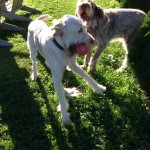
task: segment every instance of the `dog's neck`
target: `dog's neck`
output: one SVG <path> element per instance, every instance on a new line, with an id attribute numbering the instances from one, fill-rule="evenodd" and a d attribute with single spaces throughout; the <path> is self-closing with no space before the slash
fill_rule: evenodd
<path id="1" fill-rule="evenodd" d="M 85 23 L 88 28 L 93 28 L 93 29 L 97 28 L 98 24 L 97 20 L 94 16 L 93 18 L 91 18 L 87 21 Z"/>
<path id="2" fill-rule="evenodd" d="M 58 48 L 63 51 L 64 51 L 65 47 L 65 45 L 64 45 L 61 37 L 60 36 L 56 36 L 53 41 L 57 48 Z"/>

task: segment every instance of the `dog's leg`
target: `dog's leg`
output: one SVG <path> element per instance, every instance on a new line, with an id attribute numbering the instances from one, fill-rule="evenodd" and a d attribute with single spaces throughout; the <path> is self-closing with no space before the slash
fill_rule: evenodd
<path id="1" fill-rule="evenodd" d="M 125 51 L 125 56 L 123 62 L 122 60 L 122 64 L 121 67 L 120 67 L 115 71 L 117 72 L 121 72 L 127 67 L 128 53 L 128 48 L 125 42 L 122 43 Z"/>
<path id="2" fill-rule="evenodd" d="M 38 76 L 37 70 L 36 59 L 37 53 L 36 44 L 35 46 L 33 38 L 29 33 L 28 35 L 28 39 L 27 44 L 30 51 L 30 58 L 32 62 L 32 71 L 31 78 L 32 80 L 36 80 Z"/>
<path id="3" fill-rule="evenodd" d="M 70 57 L 69 65 L 72 70 L 86 80 L 88 84 L 92 86 L 94 88 L 95 92 L 100 93 L 106 92 L 105 91 L 106 89 L 107 88 L 101 85 L 96 83 L 93 79 L 94 78 L 92 78 L 81 69 L 77 63 L 76 65 L 75 59 L 73 56 L 71 59 Z"/>
<path id="4" fill-rule="evenodd" d="M 92 50 L 90 50 L 87 55 L 86 55 L 84 59 L 84 63 L 82 67 L 81 65 L 81 67 L 86 69 L 87 68 L 90 61 L 91 56 L 92 52 Z"/>
<path id="5" fill-rule="evenodd" d="M 61 109 L 62 117 L 62 122 L 65 123 L 70 123 L 71 121 L 69 117 L 69 113 L 67 112 L 68 108 L 68 104 L 64 94 L 64 90 L 62 86 L 62 79 L 64 71 L 63 67 L 59 66 L 62 64 L 57 65 L 56 64 L 54 69 L 53 65 L 55 64 L 52 64 L 51 67 L 52 77 L 55 89 L 57 93 L 59 100 Z"/>
<path id="6" fill-rule="evenodd" d="M 31 78 L 32 80 L 36 80 L 38 76 L 37 69 L 36 61 L 37 51 L 36 49 L 32 47 L 30 50 L 30 58 L 32 62 L 32 71 Z"/>
<path id="7" fill-rule="evenodd" d="M 128 54 L 128 50 L 131 50 L 129 49 L 133 46 L 132 45 L 135 41 L 135 40 L 137 37 L 139 33 L 139 28 L 137 27 L 131 32 L 130 33 L 130 34 L 125 36 L 124 41 L 122 41 L 122 44 L 125 51 L 125 56 L 123 61 L 121 67 L 116 70 L 118 72 L 122 72 L 127 66 Z"/>
<path id="8" fill-rule="evenodd" d="M 91 73 L 96 70 L 96 64 L 98 60 L 98 59 L 100 56 L 102 52 L 106 46 L 106 45 L 102 46 L 99 46 L 96 52 L 93 57 L 91 57 L 88 68 L 88 72 Z"/>

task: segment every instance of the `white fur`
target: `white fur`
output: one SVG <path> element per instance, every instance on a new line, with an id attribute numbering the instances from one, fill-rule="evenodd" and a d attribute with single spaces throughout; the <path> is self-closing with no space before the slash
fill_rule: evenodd
<path id="1" fill-rule="evenodd" d="M 32 63 L 32 80 L 36 80 L 38 76 L 37 72 L 36 61 L 37 52 L 38 52 L 45 58 L 47 66 L 51 69 L 53 84 L 54 82 L 55 89 L 58 95 L 61 108 L 62 116 L 62 121 L 65 123 L 71 122 L 70 118 L 69 117 L 69 113 L 67 112 L 68 106 L 68 104 L 64 94 L 64 90 L 62 86 L 62 79 L 65 68 L 66 69 L 67 65 L 76 73 L 82 77 L 86 80 L 88 84 L 92 86 L 95 92 L 100 93 L 104 92 L 106 89 L 105 87 L 101 85 L 96 83 L 93 79 L 82 70 L 76 62 L 75 59 L 76 53 L 69 57 L 69 48 L 71 44 L 83 43 L 87 46 L 90 46 L 90 41 L 92 37 L 87 32 L 85 27 L 82 23 L 77 17 L 70 15 L 65 15 L 63 18 L 55 22 L 55 23 L 50 29 L 42 20 L 48 19 L 48 15 L 47 17 L 40 17 L 36 20 L 30 23 L 29 27 L 28 28 L 28 33 L 27 44 L 30 51 L 30 56 Z M 64 47 L 64 51 L 62 51 L 56 47 L 52 40 L 54 37 L 61 46 Z M 82 33 L 81 31 L 80 29 L 82 29 Z"/>

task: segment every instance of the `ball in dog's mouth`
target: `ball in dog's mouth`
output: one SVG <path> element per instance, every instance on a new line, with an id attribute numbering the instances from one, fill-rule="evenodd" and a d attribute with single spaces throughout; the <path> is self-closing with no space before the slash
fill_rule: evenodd
<path id="1" fill-rule="evenodd" d="M 84 44 L 80 43 L 82 44 L 76 44 L 75 47 L 76 53 L 81 56 L 82 56 L 86 55 L 89 51 L 89 47 L 88 49 Z"/>

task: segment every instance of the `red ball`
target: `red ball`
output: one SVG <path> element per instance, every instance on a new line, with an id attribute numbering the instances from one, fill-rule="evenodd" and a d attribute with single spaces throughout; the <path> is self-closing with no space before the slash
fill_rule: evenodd
<path id="1" fill-rule="evenodd" d="M 83 44 L 77 44 L 76 47 L 76 53 L 81 56 L 82 56 L 86 55 L 89 51 L 89 49 Z"/>

